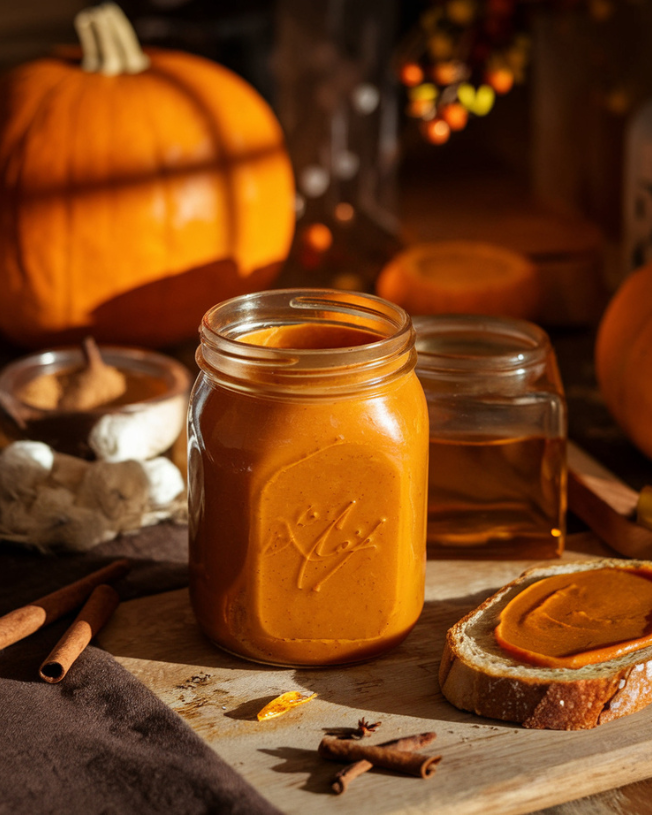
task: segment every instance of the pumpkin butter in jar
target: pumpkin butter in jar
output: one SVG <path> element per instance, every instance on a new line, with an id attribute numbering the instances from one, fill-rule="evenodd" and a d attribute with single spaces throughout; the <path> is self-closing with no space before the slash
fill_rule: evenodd
<path id="1" fill-rule="evenodd" d="M 417 622 L 424 600 L 428 438 L 427 405 L 415 369 L 414 330 L 404 310 L 371 295 L 317 289 L 271 291 L 235 298 L 213 308 L 203 318 L 197 358 L 201 371 L 192 393 L 189 416 L 190 582 L 193 607 L 202 630 L 221 648 L 249 659 L 274 664 L 301 666 L 339 664 L 371 659 L 399 643 Z"/>

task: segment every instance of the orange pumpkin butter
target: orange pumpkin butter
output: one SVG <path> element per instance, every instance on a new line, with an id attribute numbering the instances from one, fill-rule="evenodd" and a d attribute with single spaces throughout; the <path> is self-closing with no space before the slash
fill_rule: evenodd
<path id="1" fill-rule="evenodd" d="M 273 280 L 287 254 L 294 229 L 293 177 L 280 126 L 266 103 L 245 81 L 221 66 L 187 53 L 159 50 L 144 55 L 139 67 L 115 65 L 115 58 L 94 66 L 87 50 L 83 69 L 78 60 L 52 57 L 29 63 L 9 72 L 0 86 L 0 331 L 18 344 L 35 346 L 56 340 L 72 340 L 91 332 L 97 339 L 153 345 L 169 344 L 194 335 L 205 309 L 221 299 L 266 287 Z M 98 26 L 103 24 L 102 14 L 117 12 L 100 6 Z"/>
<path id="2" fill-rule="evenodd" d="M 254 295 L 260 302 L 222 304 L 204 318 L 201 349 L 197 357 L 202 370 L 191 397 L 189 431 L 190 597 L 200 626 L 210 639 L 228 651 L 256 661 L 288 665 L 333 665 L 372 659 L 398 644 L 412 629 L 422 610 L 425 570 L 428 427 L 426 400 L 414 370 L 413 333 L 405 314 L 400 326 L 357 307 L 345 312 L 346 295 L 322 292 L 314 299 L 326 316 L 315 319 L 315 311 L 302 306 L 309 296 L 280 291 Z M 363 295 L 352 295 L 352 301 L 394 316 L 398 312 Z M 276 312 L 271 306 L 287 297 L 291 305 Z M 339 296 L 344 311 L 328 311 Z M 369 324 L 358 328 L 358 316 Z"/>
<path id="3" fill-rule="evenodd" d="M 652 644 L 652 571 L 640 569 L 597 568 L 579 572 L 555 575 L 532 583 L 514 597 L 502 611 L 494 635 L 500 646 L 519 660 L 537 665 L 558 668 L 577 668 L 606 661 Z"/>

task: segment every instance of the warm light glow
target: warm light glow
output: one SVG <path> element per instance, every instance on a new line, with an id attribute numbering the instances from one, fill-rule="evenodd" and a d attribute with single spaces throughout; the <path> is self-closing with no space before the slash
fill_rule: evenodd
<path id="1" fill-rule="evenodd" d="M 460 70 L 459 66 L 456 62 L 450 61 L 448 62 L 440 62 L 433 66 L 431 73 L 434 80 L 438 85 L 443 86 L 449 85 L 459 80 L 460 76 Z"/>
<path id="2" fill-rule="evenodd" d="M 457 93 L 459 101 L 467 110 L 471 110 L 475 102 L 476 91 L 474 87 L 468 83 L 461 83 L 458 88 Z"/>
<path id="3" fill-rule="evenodd" d="M 467 110 L 479 116 L 487 115 L 493 106 L 495 99 L 495 93 L 492 87 L 488 85 L 482 85 L 476 90 L 470 83 L 462 83 L 458 88 L 457 93 L 459 101 Z"/>
<path id="4" fill-rule="evenodd" d="M 349 223 L 355 218 L 355 211 L 352 205 L 346 202 L 342 202 L 337 204 L 334 211 L 335 218 L 342 223 Z"/>
<path id="5" fill-rule="evenodd" d="M 423 127 L 425 135 L 428 141 L 434 144 L 439 145 L 443 144 L 448 141 L 450 134 L 450 128 L 446 121 L 439 118 L 435 118 L 430 121 L 424 123 Z"/>
<path id="6" fill-rule="evenodd" d="M 324 224 L 320 223 L 316 223 L 306 228 L 303 234 L 304 240 L 308 247 L 317 252 L 324 252 L 328 250 L 332 244 L 333 240 L 332 231 Z"/>
<path id="7" fill-rule="evenodd" d="M 494 105 L 495 97 L 495 93 L 492 87 L 488 85 L 482 85 L 476 90 L 475 103 L 473 107 L 473 111 L 476 115 L 481 116 L 488 114 Z"/>
<path id="8" fill-rule="evenodd" d="M 615 10 L 615 4 L 609 0 L 590 0 L 589 5 L 589 13 L 593 20 L 597 22 L 604 22 L 612 16 Z"/>
<path id="9" fill-rule="evenodd" d="M 445 32 L 434 33 L 428 42 L 428 49 L 433 60 L 446 60 L 451 58 L 454 50 L 454 43 L 451 37 Z"/>
<path id="10" fill-rule="evenodd" d="M 294 208 L 297 219 L 301 218 L 305 212 L 306 206 L 306 200 L 301 194 L 297 193 L 295 195 Z"/>
<path id="11" fill-rule="evenodd" d="M 446 12 L 449 19 L 458 26 L 468 26 L 474 20 L 476 9 L 473 0 L 449 0 L 446 6 Z"/>
<path id="12" fill-rule="evenodd" d="M 324 168 L 318 165 L 309 165 L 302 170 L 298 178 L 299 186 L 304 195 L 311 198 L 321 196 L 329 186 L 330 178 L 328 171 Z"/>
<path id="13" fill-rule="evenodd" d="M 434 112 L 435 106 L 433 100 L 424 99 L 422 100 L 414 100 L 409 103 L 406 109 L 407 115 L 413 118 L 429 118 Z"/>
<path id="14" fill-rule="evenodd" d="M 401 67 L 399 75 L 401 82 L 408 87 L 413 87 L 418 85 L 423 81 L 424 77 L 423 69 L 417 63 L 406 63 Z"/>
<path id="15" fill-rule="evenodd" d="M 486 79 L 488 83 L 494 90 L 497 94 L 506 94 L 512 89 L 514 82 L 514 74 L 507 68 L 497 68 L 487 72 Z"/>
<path id="16" fill-rule="evenodd" d="M 363 282 L 360 276 L 354 273 L 341 273 L 333 278 L 332 283 L 333 287 L 339 289 L 349 291 L 361 291 L 363 288 Z"/>
<path id="17" fill-rule="evenodd" d="M 604 98 L 604 105 L 606 110 L 615 115 L 623 116 L 632 108 L 633 99 L 626 89 L 622 88 L 617 88 L 606 94 Z"/>
<path id="18" fill-rule="evenodd" d="M 440 112 L 441 116 L 448 125 L 452 131 L 458 131 L 464 129 L 468 120 L 468 113 L 465 107 L 457 101 L 441 108 Z"/>
<path id="19" fill-rule="evenodd" d="M 362 83 L 355 87 L 351 93 L 351 101 L 354 108 L 359 115 L 368 115 L 373 112 L 377 108 L 380 101 L 380 92 L 378 88 L 370 83 Z"/>
<path id="20" fill-rule="evenodd" d="M 408 93 L 410 99 L 414 101 L 420 101 L 424 100 L 431 101 L 435 100 L 438 94 L 438 91 L 434 84 L 430 83 L 423 83 L 410 89 Z"/>

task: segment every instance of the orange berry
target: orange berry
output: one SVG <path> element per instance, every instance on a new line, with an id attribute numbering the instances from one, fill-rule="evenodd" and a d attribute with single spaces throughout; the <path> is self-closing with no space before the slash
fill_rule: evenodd
<path id="1" fill-rule="evenodd" d="M 426 139 L 433 144 L 440 145 L 446 143 L 449 139 L 451 130 L 449 124 L 441 118 L 436 117 L 431 120 L 424 123 L 422 127 Z"/>
<path id="2" fill-rule="evenodd" d="M 318 253 L 327 251 L 333 243 L 333 236 L 331 231 L 325 224 L 319 223 L 315 223 L 305 229 L 303 235 L 304 241 L 309 248 Z"/>
<path id="3" fill-rule="evenodd" d="M 399 76 L 402 83 L 408 87 L 413 87 L 423 82 L 424 76 L 423 69 L 416 63 L 405 63 L 400 70 Z"/>
<path id="4" fill-rule="evenodd" d="M 438 85 L 443 86 L 449 85 L 458 80 L 459 68 L 457 64 L 453 62 L 439 62 L 433 66 L 431 73 L 434 80 Z"/>
<path id="5" fill-rule="evenodd" d="M 458 131 L 464 129 L 468 120 L 468 112 L 464 106 L 458 102 L 453 102 L 442 107 L 440 112 L 441 116 L 448 125 L 452 131 Z"/>
<path id="6" fill-rule="evenodd" d="M 513 86 L 514 82 L 514 75 L 508 68 L 496 68 L 487 72 L 486 77 L 487 83 L 499 94 L 505 94 L 509 92 Z"/>

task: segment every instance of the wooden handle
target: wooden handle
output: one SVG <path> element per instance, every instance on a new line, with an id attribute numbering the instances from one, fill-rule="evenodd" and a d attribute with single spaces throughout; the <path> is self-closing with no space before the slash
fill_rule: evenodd
<path id="1" fill-rule="evenodd" d="M 589 526 L 599 537 L 620 554 L 631 558 L 652 559 L 652 531 L 630 521 L 611 506 L 591 488 L 592 477 L 578 473 L 570 469 L 568 475 L 568 505 L 570 510 Z"/>

